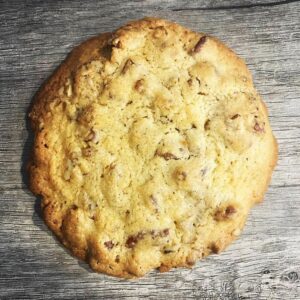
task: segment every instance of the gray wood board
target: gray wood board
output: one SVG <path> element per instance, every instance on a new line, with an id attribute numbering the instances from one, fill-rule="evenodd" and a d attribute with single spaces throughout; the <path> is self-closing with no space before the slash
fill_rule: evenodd
<path id="1" fill-rule="evenodd" d="M 130 1 L 0 1 L 0 184 L 0 299 L 52 299 L 56 298 L 73 299 L 118 299 L 125 298 L 136 299 L 144 297 L 156 299 L 300 299 L 300 114 L 300 44 L 300 3 L 296 1 L 241 1 L 237 0 L 215 1 L 168 1 L 164 0 Z M 144 16 L 157 16 L 176 21 L 195 30 L 209 33 L 224 41 L 245 59 L 254 76 L 255 84 L 265 100 L 269 109 L 271 123 L 279 143 L 279 161 L 264 202 L 253 209 L 242 236 L 221 255 L 213 255 L 200 262 L 192 269 L 178 269 L 162 274 L 153 272 L 144 278 L 133 281 L 123 280 L 91 272 L 87 265 L 72 257 L 56 240 L 46 227 L 39 215 L 39 201 L 28 191 L 24 169 L 32 144 L 32 137 L 29 133 L 26 114 L 34 94 L 42 83 L 60 63 L 74 46 L 95 34 L 113 30 L 129 20 L 140 18 Z"/>

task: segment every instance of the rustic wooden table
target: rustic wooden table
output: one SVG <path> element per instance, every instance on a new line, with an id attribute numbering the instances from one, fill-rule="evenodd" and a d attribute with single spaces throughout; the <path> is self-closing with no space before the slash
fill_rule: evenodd
<path id="1" fill-rule="evenodd" d="M 300 91 L 300 3 L 296 1 L 249 0 L 201 1 L 152 0 L 142 1 L 4 1 L 0 1 L 0 169 L 0 299 L 94 299 L 148 298 L 154 299 L 300 299 Z M 198 31 L 203 31 L 216 36 L 224 41 L 245 59 L 254 76 L 255 84 L 269 107 L 271 123 L 279 143 L 279 161 L 264 203 L 253 209 L 242 236 L 223 253 L 200 261 L 194 269 L 179 269 L 163 274 L 153 272 L 144 278 L 136 281 L 127 281 L 91 272 L 87 265 L 73 258 L 56 240 L 44 224 L 39 215 L 39 201 L 28 190 L 24 165 L 28 158 L 32 142 L 26 118 L 26 113 L 34 94 L 42 83 L 53 71 L 75 45 L 98 33 L 113 30 L 123 23 L 144 16 L 156 16 L 171 19 Z"/>

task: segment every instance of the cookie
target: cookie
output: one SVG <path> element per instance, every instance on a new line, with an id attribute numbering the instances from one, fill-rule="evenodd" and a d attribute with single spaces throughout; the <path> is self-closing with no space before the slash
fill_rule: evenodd
<path id="1" fill-rule="evenodd" d="M 30 113 L 30 118 L 35 134 L 33 154 L 29 164 L 30 186 L 33 193 L 42 196 L 42 209 L 45 222 L 58 238 L 75 256 L 88 262 L 93 270 L 125 278 L 142 276 L 153 269 L 166 271 L 173 267 L 191 267 L 198 260 L 212 253 L 219 253 L 240 234 L 252 206 L 262 200 L 277 160 L 277 145 L 269 124 L 267 109 L 253 85 L 251 75 L 243 60 L 217 39 L 202 33 L 197 33 L 176 24 L 161 19 L 148 18 L 132 22 L 111 33 L 102 34 L 83 43 L 73 51 L 40 90 L 37 94 Z"/>

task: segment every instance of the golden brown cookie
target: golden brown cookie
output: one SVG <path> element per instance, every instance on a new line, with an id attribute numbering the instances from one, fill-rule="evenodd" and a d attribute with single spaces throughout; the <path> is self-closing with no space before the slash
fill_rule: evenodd
<path id="1" fill-rule="evenodd" d="M 45 222 L 67 248 L 76 256 L 87 261 L 94 270 L 121 277 L 141 276 L 155 268 L 165 271 L 178 266 L 190 267 L 199 259 L 211 253 L 218 253 L 240 234 L 250 209 L 256 203 L 262 200 L 277 160 L 277 145 L 270 127 L 266 108 L 253 85 L 250 73 L 242 60 L 223 44 L 213 37 L 194 32 L 181 26 L 161 19 L 148 18 L 130 23 L 111 33 L 102 34 L 83 43 L 72 52 L 37 94 L 30 116 L 35 133 L 34 154 L 29 166 L 31 191 L 42 196 L 42 208 Z"/>

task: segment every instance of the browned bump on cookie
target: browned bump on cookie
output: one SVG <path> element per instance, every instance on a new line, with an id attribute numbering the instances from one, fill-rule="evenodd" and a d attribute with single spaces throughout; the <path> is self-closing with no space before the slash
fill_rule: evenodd
<path id="1" fill-rule="evenodd" d="M 207 174 L 207 170 L 208 171 L 206 167 L 200 170 L 200 172 L 202 177 L 203 177 Z"/>
<path id="2" fill-rule="evenodd" d="M 167 152 L 163 153 L 157 150 L 155 153 L 156 156 L 159 156 L 163 158 L 167 161 L 173 159 L 173 160 L 177 160 L 180 159 L 173 154 L 169 152 Z"/>
<path id="3" fill-rule="evenodd" d="M 167 254 L 174 253 L 175 251 L 170 249 L 166 249 L 162 251 L 164 252 L 162 253 Z"/>
<path id="4" fill-rule="evenodd" d="M 94 221 L 96 220 L 96 217 L 94 216 L 89 216 L 90 219 Z"/>
<path id="5" fill-rule="evenodd" d="M 239 116 L 240 118 L 240 114 L 236 114 L 234 115 L 229 119 L 233 120 L 238 118 Z"/>
<path id="6" fill-rule="evenodd" d="M 194 266 L 195 264 L 195 260 L 193 260 L 189 258 L 187 258 L 186 261 L 187 265 L 190 266 Z"/>
<path id="7" fill-rule="evenodd" d="M 111 249 L 116 245 L 110 240 L 111 241 L 108 241 L 104 242 L 105 247 L 110 250 Z"/>
<path id="8" fill-rule="evenodd" d="M 254 126 L 254 130 L 259 133 L 264 133 L 265 132 L 264 128 L 264 124 L 259 124 L 257 121 Z"/>
<path id="9" fill-rule="evenodd" d="M 231 218 L 235 215 L 237 211 L 236 209 L 233 205 L 229 205 L 224 209 L 218 209 L 214 215 L 214 219 L 217 221 L 222 221 L 227 220 Z"/>
<path id="10" fill-rule="evenodd" d="M 93 151 L 91 147 L 87 147 L 86 149 L 85 147 L 82 151 L 83 155 L 86 157 L 90 157 L 92 155 Z"/>
<path id="11" fill-rule="evenodd" d="M 108 60 L 112 59 L 111 58 L 112 52 L 112 45 L 108 45 L 110 44 L 106 45 L 99 51 L 101 51 L 101 55 Z"/>
<path id="12" fill-rule="evenodd" d="M 165 228 L 167 229 L 159 230 L 151 230 L 150 233 L 153 239 L 156 238 L 160 237 L 161 238 L 165 237 L 169 235 L 169 228 Z"/>
<path id="13" fill-rule="evenodd" d="M 219 253 L 221 249 L 219 248 L 217 244 L 213 242 L 213 243 L 210 244 L 208 248 L 210 249 L 212 253 L 217 254 Z"/>
<path id="14" fill-rule="evenodd" d="M 121 41 L 117 38 L 113 37 L 111 41 L 111 45 L 113 48 L 117 48 L 119 49 L 123 47 L 121 46 L 123 46 Z"/>
<path id="15" fill-rule="evenodd" d="M 93 129 L 92 128 L 90 132 L 84 140 L 86 142 L 92 142 L 96 144 L 99 142 L 100 138 L 99 132 Z"/>
<path id="16" fill-rule="evenodd" d="M 174 175 L 175 175 L 175 178 L 179 181 L 185 181 L 187 177 L 188 174 L 184 171 L 176 171 Z"/>
<path id="17" fill-rule="evenodd" d="M 168 35 L 168 33 L 167 29 L 163 26 L 159 26 L 157 27 L 156 27 L 154 32 L 153 33 L 153 37 L 158 38 L 160 38 L 162 34 L 161 33 L 165 34 L 163 35 Z"/>
<path id="18" fill-rule="evenodd" d="M 187 83 L 188 83 L 189 86 L 192 86 L 193 82 L 192 78 L 188 79 Z"/>
<path id="19" fill-rule="evenodd" d="M 115 164 L 114 162 L 110 164 L 105 166 L 105 171 L 106 169 L 109 173 L 110 172 L 115 169 L 116 165 L 116 162 Z"/>
<path id="20" fill-rule="evenodd" d="M 125 245 L 127 248 L 131 248 L 131 249 L 135 247 L 139 240 L 142 240 L 144 238 L 145 234 L 145 233 L 141 231 L 139 232 L 135 235 L 130 235 L 127 239 Z"/>
<path id="21" fill-rule="evenodd" d="M 193 50 L 194 53 L 196 53 L 200 52 L 201 49 L 205 43 L 207 39 L 207 36 L 202 36 L 196 44 Z"/>
<path id="22" fill-rule="evenodd" d="M 150 195 L 151 202 L 152 202 L 154 206 L 157 206 L 157 200 L 155 196 L 154 195 Z"/>
<path id="23" fill-rule="evenodd" d="M 155 212 L 158 213 L 159 211 L 159 206 L 157 200 L 157 199 L 154 195 L 150 195 L 150 198 L 151 202 L 155 209 Z"/>
<path id="24" fill-rule="evenodd" d="M 167 228 L 162 231 L 160 236 L 165 237 L 168 235 L 169 235 L 169 228 Z"/>
<path id="25" fill-rule="evenodd" d="M 205 130 L 209 130 L 210 128 L 210 120 L 209 119 L 205 121 L 207 122 L 204 123 L 204 128 Z"/>
<path id="26" fill-rule="evenodd" d="M 136 82 L 134 86 L 134 88 L 137 92 L 142 93 L 144 90 L 144 81 L 145 80 L 141 79 L 137 81 Z"/>
<path id="27" fill-rule="evenodd" d="M 171 268 L 172 267 L 163 264 L 161 264 L 160 268 L 159 266 L 159 270 L 161 273 L 168 272 Z"/>

